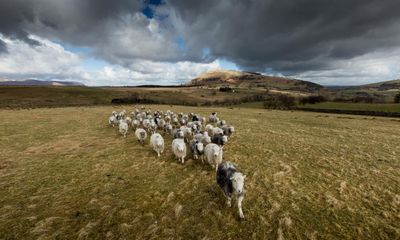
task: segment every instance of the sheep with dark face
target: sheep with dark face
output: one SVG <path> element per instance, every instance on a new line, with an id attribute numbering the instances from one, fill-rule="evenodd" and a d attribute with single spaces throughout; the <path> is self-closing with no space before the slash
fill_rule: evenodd
<path id="1" fill-rule="evenodd" d="M 247 176 L 237 171 L 236 167 L 230 162 L 224 162 L 218 166 L 216 177 L 217 184 L 219 185 L 227 199 L 227 205 L 231 208 L 231 200 L 233 196 L 237 201 L 240 219 L 244 218 L 242 207 L 242 202 L 244 198 L 244 180 Z"/>
<path id="2" fill-rule="evenodd" d="M 180 129 L 173 129 L 172 134 L 173 132 L 173 137 L 174 139 L 181 138 L 179 139 L 184 139 L 184 132 Z"/>
<path id="3" fill-rule="evenodd" d="M 147 138 L 147 134 L 145 130 L 141 128 L 137 128 L 135 132 L 135 135 L 139 142 L 140 142 L 143 146 L 146 138 Z"/>
<path id="4" fill-rule="evenodd" d="M 222 129 L 224 134 L 225 135 L 230 137 L 235 131 L 234 127 L 231 125 L 225 125 L 223 127 L 222 125 Z"/>
<path id="5" fill-rule="evenodd" d="M 211 139 L 212 143 L 214 143 L 220 146 L 224 146 L 228 141 L 228 137 L 222 134 L 217 134 L 219 135 L 214 135 Z"/>
<path id="6" fill-rule="evenodd" d="M 173 129 L 172 125 L 168 123 L 167 123 L 163 126 L 164 132 L 164 134 L 168 134 L 172 135 Z"/>
<path id="7" fill-rule="evenodd" d="M 213 112 L 209 117 L 208 121 L 211 123 L 215 123 L 219 121 L 219 117 L 218 119 L 217 114 L 216 112 Z"/>
<path id="8" fill-rule="evenodd" d="M 204 161 L 203 157 L 204 155 L 204 147 L 203 143 L 197 140 L 193 139 L 190 143 L 190 148 L 193 155 L 193 158 L 196 160 L 200 157 L 203 163 Z"/>
<path id="9" fill-rule="evenodd" d="M 226 125 L 226 121 L 225 120 L 221 120 L 217 122 L 216 125 L 216 126 L 221 128 L 222 126 Z"/>

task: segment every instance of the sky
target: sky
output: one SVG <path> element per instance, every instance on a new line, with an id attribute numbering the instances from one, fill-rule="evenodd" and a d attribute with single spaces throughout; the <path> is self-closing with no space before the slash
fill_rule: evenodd
<path id="1" fill-rule="evenodd" d="M 14 80 L 35 79 L 44 80 L 77 81 L 89 86 L 116 86 L 154 84 L 167 85 L 182 84 L 206 71 L 222 69 L 249 71 L 310 81 L 324 85 L 357 85 L 400 78 L 400 0 L 226 0 L 222 1 L 208 0 L 36 0 L 0 0 L 0 79 Z"/>

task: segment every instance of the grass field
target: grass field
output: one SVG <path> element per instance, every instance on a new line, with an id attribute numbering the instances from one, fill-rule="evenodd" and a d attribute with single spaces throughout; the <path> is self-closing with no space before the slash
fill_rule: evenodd
<path id="1" fill-rule="evenodd" d="M 400 112 L 400 104 L 390 103 L 383 104 L 365 103 L 351 103 L 329 102 L 321 102 L 323 103 L 311 104 L 307 104 L 300 107 L 315 109 L 328 109 L 349 110 L 368 111 L 372 111 L 391 112 Z"/>
<path id="2" fill-rule="evenodd" d="M 137 94 L 146 99 L 150 99 L 162 103 L 181 105 L 192 105 L 203 104 L 207 102 L 222 101 L 228 99 L 239 99 L 256 94 L 265 93 L 265 89 L 255 88 L 250 89 L 246 88 L 238 89 L 235 93 L 221 92 L 217 89 L 209 88 L 187 87 L 175 88 L 168 87 L 148 88 L 120 87 L 88 87 L 74 86 L 70 87 L 62 86 L 0 86 L 0 108 L 16 109 L 21 108 L 53 107 L 76 106 L 110 105 L 113 98 L 125 98 L 129 97 L 133 94 Z"/>
<path id="3" fill-rule="evenodd" d="M 107 126 L 107 119 L 112 110 L 121 110 L 111 106 L 91 107 L 46 108 L 29 110 L 0 110 L 0 239 L 284 239 L 400 239 L 400 121 L 395 119 L 285 111 L 270 111 L 259 109 L 243 109 L 152 106 L 150 107 L 205 114 L 215 111 L 223 118 L 236 127 L 237 132 L 225 149 L 225 159 L 234 162 L 247 176 L 245 186 L 246 191 L 243 205 L 245 221 L 239 220 L 237 209 L 227 207 L 222 193 L 216 185 L 214 173 L 210 166 L 190 160 L 183 165 L 174 160 L 170 148 L 171 139 L 166 139 L 166 151 L 159 160 L 146 142 L 144 148 L 138 144 L 131 133 L 124 139 L 112 128 Z"/>

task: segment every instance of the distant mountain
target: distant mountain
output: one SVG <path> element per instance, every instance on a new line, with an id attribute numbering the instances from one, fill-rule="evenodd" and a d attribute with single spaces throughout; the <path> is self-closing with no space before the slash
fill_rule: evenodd
<path id="1" fill-rule="evenodd" d="M 213 87 L 229 85 L 229 86 L 242 87 L 262 87 L 273 88 L 281 90 L 308 91 L 315 91 L 323 88 L 323 86 L 311 82 L 300 80 L 281 77 L 269 76 L 263 75 L 259 73 L 228 70 L 216 70 L 204 73 L 192 80 L 187 84 L 190 86 L 208 86 Z"/>
<path id="2" fill-rule="evenodd" d="M 32 79 L 26 79 L 28 80 L 18 81 L 1 81 L 0 79 L 0 86 L 85 86 L 85 85 L 79 82 L 67 81 L 48 81 Z"/>

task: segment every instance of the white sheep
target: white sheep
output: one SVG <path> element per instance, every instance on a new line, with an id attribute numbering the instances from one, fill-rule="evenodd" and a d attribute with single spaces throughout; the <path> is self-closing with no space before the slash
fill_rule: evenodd
<path id="1" fill-rule="evenodd" d="M 177 138 L 173 140 L 172 145 L 172 150 L 176 158 L 183 164 L 184 164 L 184 159 L 186 156 L 186 145 L 183 139 L 179 138 Z"/>
<path id="2" fill-rule="evenodd" d="M 110 116 L 108 122 L 110 126 L 111 124 L 114 128 L 115 126 L 118 122 L 118 121 L 115 115 L 112 115 Z"/>
<path id="3" fill-rule="evenodd" d="M 139 142 L 143 145 L 144 145 L 144 142 L 147 137 L 147 134 L 145 130 L 141 128 L 137 128 L 135 132 L 135 135 Z"/>
<path id="4" fill-rule="evenodd" d="M 128 123 L 124 120 L 119 120 L 119 131 L 125 138 L 126 136 L 126 135 L 128 131 Z"/>
<path id="5" fill-rule="evenodd" d="M 134 129 L 138 128 L 140 125 L 140 121 L 136 119 L 132 120 L 132 123 L 131 124 L 133 128 Z"/>
<path id="6" fill-rule="evenodd" d="M 216 125 L 217 127 L 221 127 L 225 125 L 226 125 L 226 121 L 225 120 L 221 120 L 217 122 Z"/>
<path id="7" fill-rule="evenodd" d="M 223 135 L 224 133 L 222 129 L 218 127 L 214 127 L 212 130 L 211 136 L 219 135 Z"/>
<path id="8" fill-rule="evenodd" d="M 185 142 L 189 143 L 187 142 L 189 142 L 189 138 L 192 136 L 192 132 L 191 128 L 185 126 L 181 126 L 180 129 L 181 130 L 183 131 Z"/>
<path id="9" fill-rule="evenodd" d="M 206 131 L 210 134 L 208 135 L 212 135 L 212 129 L 215 127 L 213 125 L 209 124 L 208 123 L 205 127 L 205 131 Z"/>
<path id="10" fill-rule="evenodd" d="M 153 149 L 157 154 L 159 158 L 160 156 L 160 154 L 163 153 L 164 149 L 164 140 L 162 136 L 158 133 L 155 133 L 151 135 L 150 140 L 150 144 L 153 148 Z"/>
<path id="11" fill-rule="evenodd" d="M 214 167 L 217 172 L 218 166 L 218 165 L 222 163 L 223 159 L 223 149 L 216 144 L 212 143 L 208 143 L 210 144 L 207 144 L 204 150 L 204 154 L 209 164 Z"/>
<path id="12" fill-rule="evenodd" d="M 199 133 L 195 134 L 193 139 L 197 140 L 203 143 L 203 144 L 207 144 L 211 142 L 211 139 L 209 135 L 208 136 L 208 132 L 205 131 L 204 133 Z"/>

